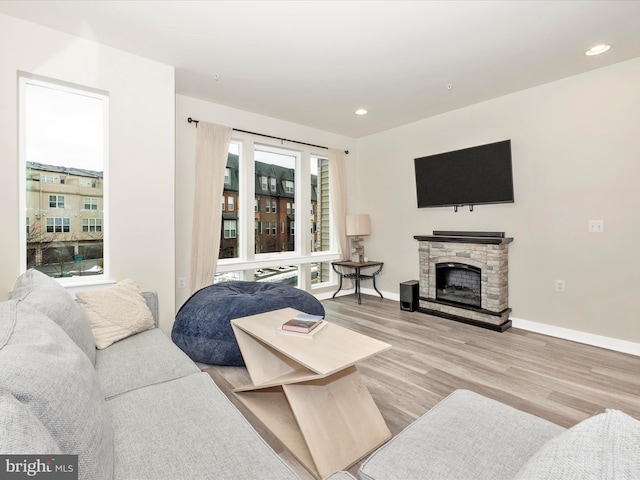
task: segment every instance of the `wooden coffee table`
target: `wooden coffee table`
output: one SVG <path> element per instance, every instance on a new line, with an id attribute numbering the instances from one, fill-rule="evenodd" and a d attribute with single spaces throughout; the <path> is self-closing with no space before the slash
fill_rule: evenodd
<path id="1" fill-rule="evenodd" d="M 316 477 L 323 478 L 335 470 L 347 469 L 390 438 L 391 434 L 371 395 L 361 381 L 359 373 L 353 364 L 389 349 L 391 345 L 329 322 L 311 338 L 302 338 L 281 333 L 281 324 L 301 312 L 290 308 L 231 320 L 231 324 L 253 384 L 233 390 L 237 396 L 249 410 L 253 412 Z"/>

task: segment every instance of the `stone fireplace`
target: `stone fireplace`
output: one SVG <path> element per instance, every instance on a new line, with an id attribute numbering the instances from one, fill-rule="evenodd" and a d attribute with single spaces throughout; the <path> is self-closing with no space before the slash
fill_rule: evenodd
<path id="1" fill-rule="evenodd" d="M 508 305 L 508 244 L 512 242 L 513 238 L 505 238 L 502 232 L 435 232 L 430 236 L 414 236 L 419 243 L 420 274 L 419 283 L 419 302 L 418 311 L 498 331 L 504 331 L 512 325 L 509 316 L 511 310 Z"/>

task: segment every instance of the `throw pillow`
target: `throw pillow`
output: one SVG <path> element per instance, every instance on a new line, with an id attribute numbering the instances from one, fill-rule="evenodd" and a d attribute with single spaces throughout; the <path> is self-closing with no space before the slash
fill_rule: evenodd
<path id="1" fill-rule="evenodd" d="M 19 300 L 23 305 L 31 307 L 43 313 L 61 327 L 95 365 L 95 345 L 89 325 L 82 310 L 67 291 L 54 279 L 35 269 L 29 269 L 17 279 L 10 296 L 11 299 Z"/>
<path id="2" fill-rule="evenodd" d="M 78 455 L 78 478 L 89 480 L 112 480 L 114 456 L 113 443 L 113 433 L 110 416 L 94 366 L 87 357 L 60 327 L 42 313 L 17 301 L 13 300 L 0 303 L 0 386 L 32 413 L 48 432 L 63 454 Z M 40 439 L 40 446 L 51 451 L 51 443 L 44 434 Z M 33 448 L 41 448 L 33 442 Z"/>
<path id="3" fill-rule="evenodd" d="M 530 458 L 517 475 L 514 480 L 543 480 L 547 479 L 578 480 L 631 480 L 640 478 L 640 421 L 618 410 L 609 409 L 603 413 L 587 419 L 552 439 Z"/>
<path id="4" fill-rule="evenodd" d="M 80 292 L 76 293 L 79 303 L 85 312 L 93 333 L 97 349 L 103 349 L 116 342 L 134 334 L 150 329 L 155 326 L 152 313 L 148 307 L 140 289 L 132 279 L 124 279 L 108 289 Z"/>

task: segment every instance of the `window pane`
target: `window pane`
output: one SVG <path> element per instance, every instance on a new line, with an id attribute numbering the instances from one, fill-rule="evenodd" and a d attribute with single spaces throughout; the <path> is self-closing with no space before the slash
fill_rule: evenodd
<path id="1" fill-rule="evenodd" d="M 294 215 L 291 206 L 295 201 L 295 190 L 294 186 L 295 178 L 296 157 L 294 152 L 281 149 L 265 149 L 255 148 L 255 175 L 260 181 L 256 182 L 255 200 L 260 205 L 265 205 L 265 210 L 256 212 L 256 220 L 265 227 L 255 235 L 255 253 L 265 253 L 295 251 L 295 243 Z M 286 229 L 277 228 L 284 223 Z"/>
<path id="2" fill-rule="evenodd" d="M 28 230 L 25 244 L 27 265 L 54 277 L 63 277 L 99 274 L 103 272 L 103 198 L 105 151 L 105 120 L 107 104 L 106 97 L 83 91 L 21 78 L 24 111 L 25 143 L 21 145 L 26 161 L 26 205 Z"/>
<path id="3" fill-rule="evenodd" d="M 311 284 L 317 284 L 331 281 L 331 264 L 328 262 L 323 262 L 321 263 L 315 263 L 311 264 Z"/>
<path id="4" fill-rule="evenodd" d="M 311 156 L 311 224 L 310 228 L 311 234 L 311 251 L 314 252 L 331 250 L 330 214 L 329 165 L 328 159 Z"/>
<path id="5" fill-rule="evenodd" d="M 289 285 L 294 287 L 298 286 L 298 266 L 294 265 L 292 266 L 285 266 L 275 267 L 256 269 L 254 272 L 254 280 L 260 282 L 264 282 L 277 283 Z"/>
<path id="6" fill-rule="evenodd" d="M 227 258 L 237 258 L 239 254 L 239 247 L 240 236 L 238 233 L 240 206 L 238 202 L 240 193 L 239 188 L 239 144 L 233 142 L 230 144 L 225 173 L 225 180 L 224 189 L 221 201 L 222 205 L 222 213 L 223 219 L 221 223 L 221 240 L 218 258 L 222 259 Z"/>
<path id="7" fill-rule="evenodd" d="M 216 283 L 220 283 L 232 281 L 237 281 L 241 280 L 241 272 L 226 272 L 224 273 L 217 273 L 215 274 L 213 283 L 216 284 Z"/>

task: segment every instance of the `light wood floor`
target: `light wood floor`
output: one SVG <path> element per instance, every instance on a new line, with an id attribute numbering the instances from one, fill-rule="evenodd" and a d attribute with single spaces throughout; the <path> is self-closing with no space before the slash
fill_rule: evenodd
<path id="1" fill-rule="evenodd" d="M 513 328 L 499 333 L 420 313 L 400 311 L 398 302 L 364 295 L 360 306 L 354 297 L 350 295 L 323 301 L 327 320 L 392 344 L 392 349 L 357 365 L 363 380 L 375 400 L 393 435 L 400 431 L 456 389 L 469 389 L 568 428 L 608 407 L 618 409 L 640 419 L 640 357 L 616 352 Z M 213 366 L 205 369 L 271 446 L 304 480 L 313 478 L 288 452 L 234 397 L 232 389 L 250 382 L 245 368 Z M 359 463 L 348 469 L 356 477 Z"/>

